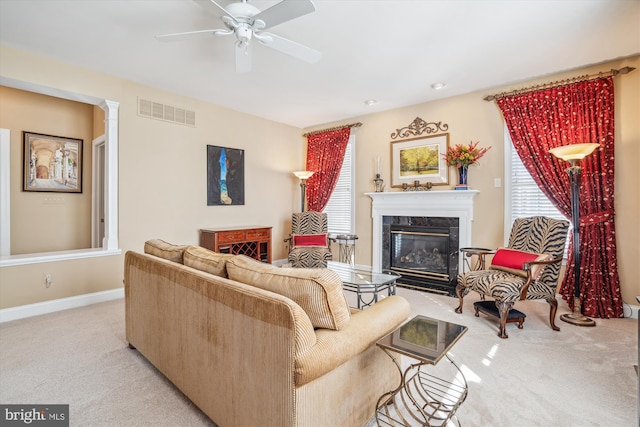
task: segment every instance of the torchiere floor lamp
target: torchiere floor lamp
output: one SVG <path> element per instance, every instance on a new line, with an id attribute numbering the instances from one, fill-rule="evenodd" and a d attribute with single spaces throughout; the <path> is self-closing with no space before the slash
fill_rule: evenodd
<path id="1" fill-rule="evenodd" d="M 301 195 L 301 212 L 305 212 L 305 206 L 306 186 L 306 180 L 310 178 L 314 173 L 313 171 L 296 171 L 295 170 L 294 175 L 300 179 Z"/>
<path id="2" fill-rule="evenodd" d="M 566 169 L 570 177 L 572 210 L 573 242 L 574 268 L 574 304 L 573 313 L 561 315 L 561 320 L 579 326 L 595 326 L 595 321 L 585 316 L 582 312 L 581 306 L 580 283 L 580 262 L 581 260 L 579 242 L 579 191 L 580 179 L 582 168 L 580 161 L 592 153 L 600 145 L 596 143 L 581 143 L 558 147 L 551 149 L 550 153 L 556 157 L 570 163 L 570 167 Z"/>

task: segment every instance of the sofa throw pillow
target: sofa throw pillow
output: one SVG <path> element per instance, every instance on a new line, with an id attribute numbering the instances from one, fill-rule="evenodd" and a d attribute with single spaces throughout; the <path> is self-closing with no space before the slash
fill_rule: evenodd
<path id="1" fill-rule="evenodd" d="M 187 245 L 175 245 L 160 239 L 153 239 L 145 242 L 144 249 L 145 253 L 182 264 L 183 262 L 183 253 Z"/>
<path id="2" fill-rule="evenodd" d="M 527 272 L 523 270 L 523 265 L 525 262 L 542 261 L 553 259 L 550 255 L 516 250 L 507 248 L 499 248 L 496 252 L 492 260 L 490 268 L 508 272 L 514 274 L 524 277 L 527 277 Z M 542 265 L 533 265 L 531 271 L 533 280 L 537 280 L 542 273 L 544 266 Z"/>
<path id="3" fill-rule="evenodd" d="M 235 255 L 218 253 L 199 246 L 189 246 L 184 250 L 183 257 L 184 265 L 221 277 L 227 278 L 226 261 Z"/>
<path id="4" fill-rule="evenodd" d="M 328 247 L 327 240 L 328 236 L 325 232 L 324 234 L 307 234 L 303 235 L 295 234 L 292 235 L 293 241 L 293 248 L 302 247 Z"/>
<path id="5" fill-rule="evenodd" d="M 263 263 L 243 255 L 238 255 L 227 261 L 227 271 L 230 279 L 244 283 L 288 297 L 299 305 L 306 313 L 314 327 L 336 330 L 344 328 L 350 320 L 350 312 L 346 298 L 344 294 L 341 281 L 337 273 L 327 269 L 317 269 L 277 267 L 270 264 Z"/>

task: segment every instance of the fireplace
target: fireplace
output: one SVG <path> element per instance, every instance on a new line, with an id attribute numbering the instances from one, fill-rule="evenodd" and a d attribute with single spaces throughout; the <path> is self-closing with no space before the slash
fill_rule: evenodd
<path id="1" fill-rule="evenodd" d="M 435 217 L 383 216 L 382 255 L 382 270 L 391 271 L 401 276 L 397 283 L 416 288 L 454 295 L 458 270 L 459 228 L 459 218 Z"/>
<path id="2" fill-rule="evenodd" d="M 403 277 L 397 283 L 419 289 L 454 295 L 456 276 L 461 271 L 462 257 L 458 248 L 472 246 L 473 200 L 479 191 L 432 190 L 415 192 L 392 191 L 386 192 L 366 193 L 372 200 L 372 266 L 376 271 L 391 270 Z M 423 264 L 430 266 L 432 271 L 425 273 Z M 392 254 L 397 257 L 392 260 Z"/>

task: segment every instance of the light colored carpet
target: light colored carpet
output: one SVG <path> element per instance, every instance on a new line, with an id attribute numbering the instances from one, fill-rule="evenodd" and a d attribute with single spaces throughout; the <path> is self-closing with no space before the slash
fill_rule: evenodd
<path id="1" fill-rule="evenodd" d="M 548 325 L 548 305 L 543 302 L 520 302 L 515 306 L 528 315 L 522 331 L 513 324 L 507 324 L 508 340 L 497 338 L 497 322 L 481 314 L 477 319 L 473 313 L 472 303 L 478 296 L 472 292 L 465 300 L 465 312 L 457 315 L 453 310 L 458 300 L 449 297 L 399 288 L 398 293 L 410 301 L 413 314 L 420 314 L 465 325 L 470 328 L 453 349 L 450 355 L 460 364 L 469 383 L 469 396 L 458 411 L 458 418 L 463 426 L 635 426 L 639 424 L 636 412 L 637 379 L 633 366 L 637 361 L 637 321 L 633 319 L 597 320 L 596 328 L 580 328 L 557 320 L 561 332 L 553 332 Z M 140 355 L 127 347 L 124 329 L 124 300 L 118 300 L 62 312 L 0 324 L 0 402 L 4 404 L 17 403 L 42 404 L 69 403 L 71 426 L 215 426 L 212 422 Z M 569 311 L 561 300 L 559 314 Z M 348 293 L 349 301 L 354 302 L 353 295 Z"/>

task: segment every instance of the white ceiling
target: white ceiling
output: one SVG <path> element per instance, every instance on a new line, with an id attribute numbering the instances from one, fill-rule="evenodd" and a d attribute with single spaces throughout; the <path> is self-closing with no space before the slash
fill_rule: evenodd
<path id="1" fill-rule="evenodd" d="M 235 74 L 233 36 L 168 43 L 157 42 L 154 35 L 224 27 L 218 19 L 190 0 L 0 0 L 0 43 L 137 82 L 206 101 L 279 122 L 302 128 L 513 83 L 640 53 L 640 0 L 315 0 L 316 12 L 275 27 L 269 31 L 321 51 L 324 57 L 312 66 L 260 45 L 253 46 L 253 70 L 245 74 Z M 262 11 L 278 1 L 250 1 Z M 446 83 L 438 92 L 430 87 L 435 82 Z M 377 104 L 368 107 L 363 101 L 377 99 Z"/>

